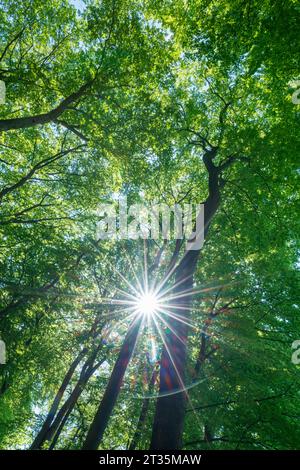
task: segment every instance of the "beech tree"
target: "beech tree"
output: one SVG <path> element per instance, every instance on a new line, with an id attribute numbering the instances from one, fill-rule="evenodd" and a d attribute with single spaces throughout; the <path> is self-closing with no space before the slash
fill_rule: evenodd
<path id="1" fill-rule="evenodd" d="M 0 447 L 6 449 L 296 449 L 299 444 L 299 365 L 292 361 L 293 342 L 299 338 L 298 243 L 299 105 L 291 99 L 299 76 L 299 9 L 296 1 L 190 0 L 90 0 L 83 2 L 56 0 L 50 2 L 1 0 L 0 79 L 6 83 L 5 103 L 0 104 L 0 215 L 1 251 L 0 339 L 6 343 L 7 362 L 0 365 Z M 204 212 L 203 244 L 192 250 L 188 247 L 201 233 L 187 234 L 180 240 L 163 235 L 155 239 L 97 238 L 100 205 L 115 204 L 126 197 L 128 206 L 161 204 L 171 208 L 186 204 L 202 204 Z"/>

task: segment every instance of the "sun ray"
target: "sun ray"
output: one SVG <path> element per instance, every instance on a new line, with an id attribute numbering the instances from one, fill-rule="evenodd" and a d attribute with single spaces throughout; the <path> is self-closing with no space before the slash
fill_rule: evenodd
<path id="1" fill-rule="evenodd" d="M 134 269 L 132 262 L 128 254 L 126 249 L 123 249 L 123 251 L 125 254 L 126 258 L 128 261 L 133 274 L 136 281 L 139 289 L 141 293 L 143 290 L 142 285 L 139 280 L 138 276 L 135 270 Z"/>
<path id="2" fill-rule="evenodd" d="M 197 330 L 199 329 L 197 326 L 190 323 L 184 319 L 184 317 L 177 316 L 177 315 L 170 312 L 165 309 L 161 309 L 160 312 L 166 315 L 171 318 L 172 318 L 185 325 Z"/>
<path id="3" fill-rule="evenodd" d="M 179 294 L 168 296 L 170 297 L 166 297 L 166 300 L 173 300 L 178 299 L 184 297 L 188 295 L 191 296 L 199 293 L 203 293 L 213 291 L 218 289 L 222 287 L 223 288 L 230 287 L 233 285 L 233 281 L 232 283 L 224 284 L 219 285 L 205 288 L 199 289 L 188 289 L 185 291 L 181 291 L 177 293 Z"/>
<path id="4" fill-rule="evenodd" d="M 147 259 L 148 255 L 146 241 L 144 238 L 143 242 L 144 254 L 144 291 L 147 292 L 148 292 L 148 266 Z"/>
<path id="5" fill-rule="evenodd" d="M 177 338 L 182 344 L 186 344 L 184 342 L 169 323 L 164 317 L 157 313 L 156 315 L 161 321 Z"/>
<path id="6" fill-rule="evenodd" d="M 232 282 L 207 286 L 197 286 L 187 289 L 180 288 L 191 276 L 186 276 L 171 285 L 166 285 L 176 266 L 160 282 L 155 275 L 149 279 L 148 268 L 148 254 L 145 240 L 143 246 L 143 253 L 141 270 L 136 270 L 126 252 L 126 258 L 129 263 L 132 280 L 129 279 L 113 266 L 111 267 L 122 281 L 120 287 L 114 287 L 111 297 L 105 296 L 100 299 L 100 303 L 108 304 L 110 308 L 115 308 L 114 316 L 115 320 L 109 334 L 117 330 L 117 335 L 122 336 L 120 329 L 125 329 L 128 333 L 138 319 L 141 322 L 136 340 L 136 345 L 140 337 L 144 338 L 143 348 L 147 349 L 151 361 L 155 361 L 162 346 L 169 358 L 170 372 L 173 376 L 173 386 L 177 389 L 169 390 L 166 394 L 185 393 L 190 403 L 188 390 L 204 380 L 192 380 L 192 383 L 185 384 L 184 378 L 179 373 L 175 349 L 173 357 L 171 337 L 176 342 L 186 346 L 186 338 L 181 337 L 180 328 L 177 332 L 176 324 L 182 328 L 191 329 L 198 335 L 205 334 L 209 337 L 216 337 L 221 334 L 217 331 L 209 332 L 201 327 L 201 323 L 206 317 L 205 310 L 194 305 L 192 297 L 203 294 L 199 301 L 203 302 L 211 299 L 211 292 L 232 286 Z M 189 311 L 202 313 L 196 316 L 196 322 L 185 313 Z M 140 350 L 135 346 L 135 358 L 139 357 Z M 159 396 L 163 393 L 156 391 L 155 396 Z M 165 336 L 169 330 L 170 340 Z"/>
<path id="7" fill-rule="evenodd" d="M 165 342 L 164 334 L 154 316 L 153 319 L 153 320 L 156 326 L 158 332 L 160 336 L 168 354 L 173 366 L 178 378 L 180 384 L 182 388 L 182 391 L 184 391 L 185 387 L 183 380 L 181 377 L 176 365 L 171 354 L 166 341 Z"/>

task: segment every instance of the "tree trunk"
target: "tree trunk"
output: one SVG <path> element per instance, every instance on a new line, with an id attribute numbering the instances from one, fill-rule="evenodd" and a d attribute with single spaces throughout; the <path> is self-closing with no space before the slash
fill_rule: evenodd
<path id="1" fill-rule="evenodd" d="M 46 440 L 52 440 L 49 450 L 54 448 L 64 426 L 69 416 L 73 410 L 77 402 L 90 378 L 93 374 L 100 366 L 104 362 L 105 358 L 100 361 L 94 366 L 94 364 L 99 348 L 96 349 L 96 350 L 86 362 L 83 367 L 81 372 L 80 377 L 71 394 L 62 407 L 57 415 L 46 436 Z"/>
<path id="2" fill-rule="evenodd" d="M 139 333 L 142 320 L 142 315 L 141 317 L 136 318 L 129 328 L 111 375 L 103 397 L 93 421 L 90 427 L 85 441 L 83 445 L 82 449 L 87 449 L 96 450 L 100 443 L 117 399 L 126 370 L 133 353 Z"/>
<path id="3" fill-rule="evenodd" d="M 166 336 L 161 359 L 160 382 L 160 392 L 157 400 L 150 449 L 161 450 L 174 450 L 182 448 L 182 439 L 185 411 L 186 393 L 184 389 L 188 327 L 184 322 L 169 317 L 168 321 L 171 327 Z M 209 179 L 208 183 L 209 194 L 204 204 L 204 239 L 206 236 L 212 219 L 220 204 L 220 169 L 213 164 L 213 159 L 217 153 L 214 149 L 204 153 L 203 161 L 208 171 Z M 193 279 L 201 249 L 187 251 L 176 269 L 174 294 L 193 288 Z M 176 299 L 174 303 L 179 307 L 184 306 L 185 310 L 175 308 L 174 313 L 181 316 L 182 320 L 189 320 L 190 308 L 192 298 L 191 295 Z M 181 282 L 178 287 L 177 282 Z"/>
<path id="4" fill-rule="evenodd" d="M 57 393 L 53 401 L 52 405 L 39 433 L 38 433 L 31 446 L 30 449 L 34 450 L 35 449 L 40 449 L 44 442 L 48 431 L 50 427 L 54 417 L 58 409 L 60 402 L 65 391 L 74 373 L 76 368 L 86 353 L 86 348 L 80 352 L 73 362 L 69 368 Z"/>
<path id="5" fill-rule="evenodd" d="M 88 374 L 84 377 L 79 379 L 72 392 L 68 399 L 65 402 L 59 411 L 55 419 L 48 430 L 45 437 L 45 443 L 46 441 L 50 442 L 55 435 L 55 444 L 57 440 L 69 415 L 73 410 L 77 401 L 81 394 L 87 382 L 90 377 Z M 53 442 L 51 442 L 49 449 L 54 448 Z"/>
<path id="6" fill-rule="evenodd" d="M 135 450 L 136 447 L 140 438 L 147 415 L 149 406 L 149 398 L 145 397 L 143 401 L 143 402 L 139 419 L 135 432 L 130 444 L 129 449 L 130 450 Z M 149 385 L 148 390 L 148 394 L 152 393 L 158 374 L 157 367 L 155 365 Z"/>
<path id="7" fill-rule="evenodd" d="M 67 409 L 74 390 L 71 395 L 62 406 L 58 412 L 59 405 L 64 394 L 80 361 L 88 354 L 88 349 L 86 346 L 78 355 L 71 365 L 55 397 L 49 412 L 45 420 L 41 429 L 30 448 L 33 449 L 40 449 L 46 441 L 50 439 L 53 434 L 56 430 Z M 94 372 L 93 365 L 97 355 L 102 346 L 101 342 L 88 356 L 81 369 L 79 380 L 77 384 L 81 382 L 87 377 L 87 381 L 91 375 L 91 371 Z M 97 316 L 90 331 L 89 336 L 95 339 L 97 335 L 97 326 L 99 322 L 99 318 Z"/>
<path id="8" fill-rule="evenodd" d="M 177 299 L 176 303 L 179 307 L 184 305 L 187 310 L 174 310 L 174 314 L 180 316 L 182 321 L 169 317 L 167 321 L 171 327 L 167 332 L 165 336 L 165 345 L 162 352 L 160 372 L 160 385 L 159 396 L 156 407 L 150 448 L 159 450 L 168 449 L 180 449 L 182 436 L 186 395 L 184 388 L 185 379 L 186 347 L 188 328 L 184 320 L 188 321 L 189 313 L 189 305 L 191 301 L 191 296 Z M 188 263 L 184 263 L 176 276 L 176 283 L 181 281 L 186 278 L 174 291 L 174 296 L 182 290 L 191 289 L 193 285 L 193 274 L 197 263 L 198 255 L 198 251 L 195 251 Z"/>
<path id="9" fill-rule="evenodd" d="M 53 428 L 51 428 L 49 434 L 46 439 L 49 440 L 53 439 L 50 445 L 48 450 L 53 450 L 57 442 L 67 420 L 69 416 L 73 410 L 85 386 L 89 379 L 91 374 L 83 379 L 85 380 L 79 380 L 69 398 L 68 403 L 66 401 L 66 405 L 60 416 L 58 416 L 56 421 L 53 424 Z"/>

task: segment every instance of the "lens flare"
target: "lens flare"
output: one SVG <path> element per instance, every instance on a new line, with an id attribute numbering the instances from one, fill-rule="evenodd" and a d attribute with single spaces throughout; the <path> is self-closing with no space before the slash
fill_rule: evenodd
<path id="1" fill-rule="evenodd" d="M 139 313 L 140 313 L 146 316 L 146 317 L 150 317 L 154 316 L 157 312 L 159 308 L 159 302 L 157 297 L 154 293 L 148 292 L 144 293 L 142 293 L 139 297 L 136 302 L 136 307 Z"/>

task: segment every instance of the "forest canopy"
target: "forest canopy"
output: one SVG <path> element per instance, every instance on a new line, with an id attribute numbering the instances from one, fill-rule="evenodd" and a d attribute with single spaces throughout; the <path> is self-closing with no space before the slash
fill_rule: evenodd
<path id="1" fill-rule="evenodd" d="M 239 449 L 266 450 L 299 448 L 300 364 L 299 259 L 299 165 L 300 45 L 299 36 L 300 6 L 298 0 L 50 0 L 0 0 L 0 174 L 0 345 L 3 357 L 0 363 L 0 449 Z M 203 244 L 188 250 L 189 236 L 169 237 L 163 232 L 151 238 L 146 224 L 139 237 L 97 236 L 103 204 L 116 208 L 125 199 L 128 207 L 161 205 L 170 208 L 193 204 L 201 212 Z"/>

